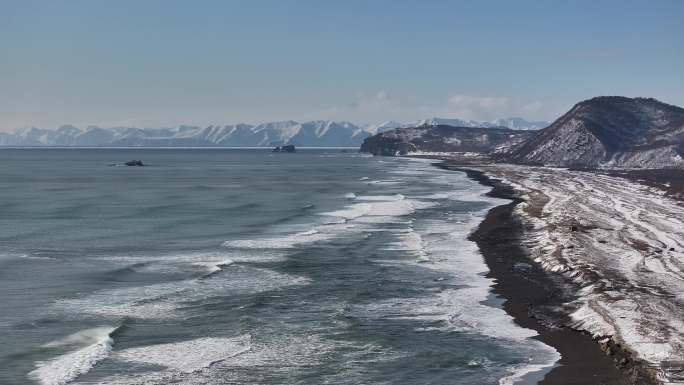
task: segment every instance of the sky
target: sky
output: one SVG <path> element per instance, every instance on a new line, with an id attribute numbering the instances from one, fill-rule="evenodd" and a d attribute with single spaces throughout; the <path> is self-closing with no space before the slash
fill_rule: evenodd
<path id="1" fill-rule="evenodd" d="M 356 123 L 377 123 L 388 120 L 407 121 L 437 116 L 482 120 L 513 116 L 553 120 L 577 102 L 598 95 L 646 96 L 684 107 L 684 0 L 505 1 L 365 0 L 126 1 L 0 0 L 0 132 L 32 126 L 52 129 L 65 124 L 111 126 L 167 127 L 181 124 L 204 125 L 316 119 L 347 120 Z"/>

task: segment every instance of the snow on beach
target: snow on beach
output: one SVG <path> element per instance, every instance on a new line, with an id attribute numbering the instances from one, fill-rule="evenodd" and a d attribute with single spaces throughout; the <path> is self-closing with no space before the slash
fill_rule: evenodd
<path id="1" fill-rule="evenodd" d="M 577 299 L 568 305 L 572 327 L 589 332 L 601 342 L 613 341 L 626 347 L 654 368 L 660 380 L 665 383 L 683 383 L 684 376 L 684 208 L 680 203 L 664 196 L 661 191 L 622 179 L 594 173 L 555 169 L 498 165 L 479 167 L 485 173 L 508 183 L 518 190 L 525 201 L 516 208 L 528 231 L 527 244 L 532 258 L 550 272 L 563 275 L 567 280 L 578 286 Z"/>

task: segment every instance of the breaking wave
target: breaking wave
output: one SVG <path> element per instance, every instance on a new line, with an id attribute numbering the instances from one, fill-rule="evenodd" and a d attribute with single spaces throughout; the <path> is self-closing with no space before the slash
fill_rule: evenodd
<path id="1" fill-rule="evenodd" d="M 112 350 L 113 341 L 112 334 L 118 327 L 105 326 L 96 328 L 83 330 L 56 341 L 43 345 L 44 348 L 60 348 L 73 345 L 76 349 L 50 360 L 36 362 L 36 369 L 29 373 L 29 377 L 44 385 L 64 385 L 93 368 L 98 362 L 108 357 Z"/>
<path id="2" fill-rule="evenodd" d="M 211 366 L 232 357 L 248 352 L 251 348 L 251 337 L 248 333 L 237 337 L 227 338 L 208 337 L 179 342 L 153 345 L 127 349 L 117 353 L 116 358 L 128 361 L 162 366 L 174 371 L 185 373 L 191 373 Z"/>

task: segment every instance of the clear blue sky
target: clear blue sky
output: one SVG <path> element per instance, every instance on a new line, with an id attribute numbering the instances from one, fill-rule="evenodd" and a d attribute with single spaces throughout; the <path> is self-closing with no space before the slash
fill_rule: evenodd
<path id="1" fill-rule="evenodd" d="M 24 126 L 55 127 L 62 124 L 164 126 L 181 124 L 221 124 L 288 119 L 343 119 L 359 123 L 416 119 L 434 116 L 482 119 L 518 115 L 529 118 L 553 119 L 577 101 L 598 95 L 647 96 L 684 106 L 684 1 L 455 1 L 346 0 L 202 1 L 60 1 L 0 0 L 0 131 Z"/>

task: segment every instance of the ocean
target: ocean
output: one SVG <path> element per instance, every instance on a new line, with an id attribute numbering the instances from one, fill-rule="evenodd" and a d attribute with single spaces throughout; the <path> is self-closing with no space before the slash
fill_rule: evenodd
<path id="1" fill-rule="evenodd" d="M 368 157 L 351 150 L 302 150 L 292 155 L 252 149 L 1 149 L 0 162 L 0 384 L 495 384 L 536 383 L 559 357 L 555 350 L 532 338 L 536 332 L 517 326 L 501 308 L 502 300 L 489 292 L 493 282 L 475 244 L 466 239 L 491 207 L 506 202 L 485 196 L 487 189 L 458 172 L 445 171 L 424 160 Z M 113 166 L 132 159 L 141 159 L 147 167 Z"/>

